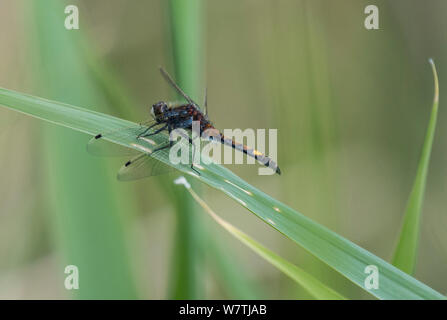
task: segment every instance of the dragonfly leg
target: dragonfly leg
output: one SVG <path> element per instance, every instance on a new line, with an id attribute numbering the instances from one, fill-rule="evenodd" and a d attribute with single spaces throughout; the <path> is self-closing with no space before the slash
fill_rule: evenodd
<path id="1" fill-rule="evenodd" d="M 192 147 L 192 157 L 191 166 L 190 166 L 192 170 L 200 176 L 201 175 L 199 171 L 197 171 L 194 167 L 194 161 L 195 149 L 195 145 L 194 140 L 198 139 L 197 138 L 193 140 L 191 138 L 190 140 Z"/>
<path id="2" fill-rule="evenodd" d="M 162 131 L 167 129 L 170 135 L 172 128 L 170 123 L 166 123 L 163 127 L 148 135 L 145 135 L 145 137 L 156 134 Z M 169 140 L 169 142 L 167 145 L 154 149 L 151 154 L 152 154 L 155 152 L 168 148 L 173 147 L 171 146 L 175 143 L 173 142 L 175 141 Z"/>
<path id="3" fill-rule="evenodd" d="M 194 168 L 194 164 L 192 162 L 191 167 L 191 169 L 200 176 L 201 174 L 199 171 Z"/>
<path id="4" fill-rule="evenodd" d="M 145 129 L 144 131 L 139 134 L 138 134 L 137 138 L 141 138 L 140 137 L 145 135 L 150 129 L 159 124 L 160 123 L 155 123 Z"/>
<path id="5" fill-rule="evenodd" d="M 172 126 L 169 122 L 161 128 L 157 130 L 153 133 L 148 135 L 147 136 L 161 132 L 163 130 L 167 129 L 170 136 L 172 130 Z M 174 143 L 174 141 L 170 140 L 169 139 L 169 143 L 167 145 L 154 149 L 151 154 L 152 154 L 155 152 L 168 148 L 172 147 Z"/>
<path id="6" fill-rule="evenodd" d="M 144 131 L 144 133 L 139 134 L 137 138 L 144 137 L 148 137 L 159 133 L 164 130 L 166 130 L 167 126 L 168 125 L 164 125 L 164 126 L 151 133 L 147 134 L 145 134 L 149 129 L 149 128 Z"/>
<path id="7" fill-rule="evenodd" d="M 174 142 L 172 141 L 170 141 L 169 144 L 166 145 L 155 149 L 150 153 L 152 154 L 158 151 L 159 151 L 172 147 L 172 146 Z"/>

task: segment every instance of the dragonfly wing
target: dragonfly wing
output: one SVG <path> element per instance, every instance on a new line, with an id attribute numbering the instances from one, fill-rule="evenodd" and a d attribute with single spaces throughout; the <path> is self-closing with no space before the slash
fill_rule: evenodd
<path id="1" fill-rule="evenodd" d="M 131 148 L 116 144 L 104 139 L 98 139 L 92 138 L 87 145 L 87 151 L 91 154 L 97 156 L 129 156 L 134 155 L 139 153 L 138 151 Z"/>
<path id="2" fill-rule="evenodd" d="M 115 140 L 129 135 L 136 136 L 143 132 L 156 122 L 152 121 L 148 121 L 143 124 L 122 128 L 112 131 L 105 133 L 101 133 L 96 136 L 89 141 L 87 145 L 87 151 L 91 154 L 97 156 L 129 156 L 139 154 L 140 152 L 134 149 L 121 145 L 108 141 L 111 140 Z"/>
<path id="3" fill-rule="evenodd" d="M 153 157 L 143 153 L 135 157 L 130 160 L 124 165 L 120 169 L 117 176 L 118 180 L 123 181 L 129 181 L 136 180 L 151 176 L 154 176 L 175 171 L 173 167 L 169 166 Z"/>

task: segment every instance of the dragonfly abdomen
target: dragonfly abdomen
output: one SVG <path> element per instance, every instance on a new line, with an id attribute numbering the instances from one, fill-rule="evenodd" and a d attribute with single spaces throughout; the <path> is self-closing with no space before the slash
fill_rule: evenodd
<path id="1" fill-rule="evenodd" d="M 219 133 L 214 139 L 219 141 L 223 144 L 231 147 L 236 150 L 240 151 L 249 156 L 255 159 L 265 166 L 275 170 L 276 173 L 281 174 L 280 168 L 273 160 L 257 150 L 256 150 L 245 145 L 237 142 L 233 139 L 227 138 L 223 135 Z"/>

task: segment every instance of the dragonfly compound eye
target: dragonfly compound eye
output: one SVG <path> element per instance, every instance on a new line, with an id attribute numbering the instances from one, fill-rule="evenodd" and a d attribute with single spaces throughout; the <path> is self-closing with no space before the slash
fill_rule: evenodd
<path id="1" fill-rule="evenodd" d="M 158 119 L 163 118 L 163 116 L 167 110 L 168 108 L 165 102 L 159 102 L 155 104 L 154 104 L 151 109 L 151 113 L 154 119 Z"/>

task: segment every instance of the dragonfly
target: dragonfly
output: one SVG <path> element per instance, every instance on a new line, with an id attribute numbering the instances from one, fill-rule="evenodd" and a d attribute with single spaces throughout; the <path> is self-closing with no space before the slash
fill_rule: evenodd
<path id="1" fill-rule="evenodd" d="M 157 159 L 156 153 L 164 152 L 173 146 L 174 141 L 165 142 L 159 145 L 150 138 L 154 136 L 165 133 L 169 134 L 176 129 L 192 130 L 193 121 L 198 121 L 201 136 L 212 142 L 219 142 L 254 158 L 263 165 L 272 169 L 280 175 L 281 171 L 278 165 L 270 158 L 258 151 L 223 135 L 220 131 L 216 129 L 208 118 L 207 95 L 206 90 L 203 110 L 190 98 L 161 66 L 160 73 L 170 86 L 185 99 L 187 103 L 176 103 L 160 101 L 152 105 L 150 112 L 152 117 L 149 121 L 136 125 L 106 133 L 100 133 L 90 140 L 87 146 L 88 152 L 94 155 L 105 156 L 115 156 L 131 155 L 135 156 L 122 166 L 118 173 L 118 180 L 129 181 L 157 175 L 174 171 L 174 167 L 168 165 Z M 150 149 L 142 148 L 143 152 L 109 142 L 124 136 L 132 136 L 137 140 L 148 142 L 154 147 Z M 194 141 L 188 135 L 187 140 L 194 147 Z M 196 169 L 192 160 L 191 169 L 200 175 Z"/>

